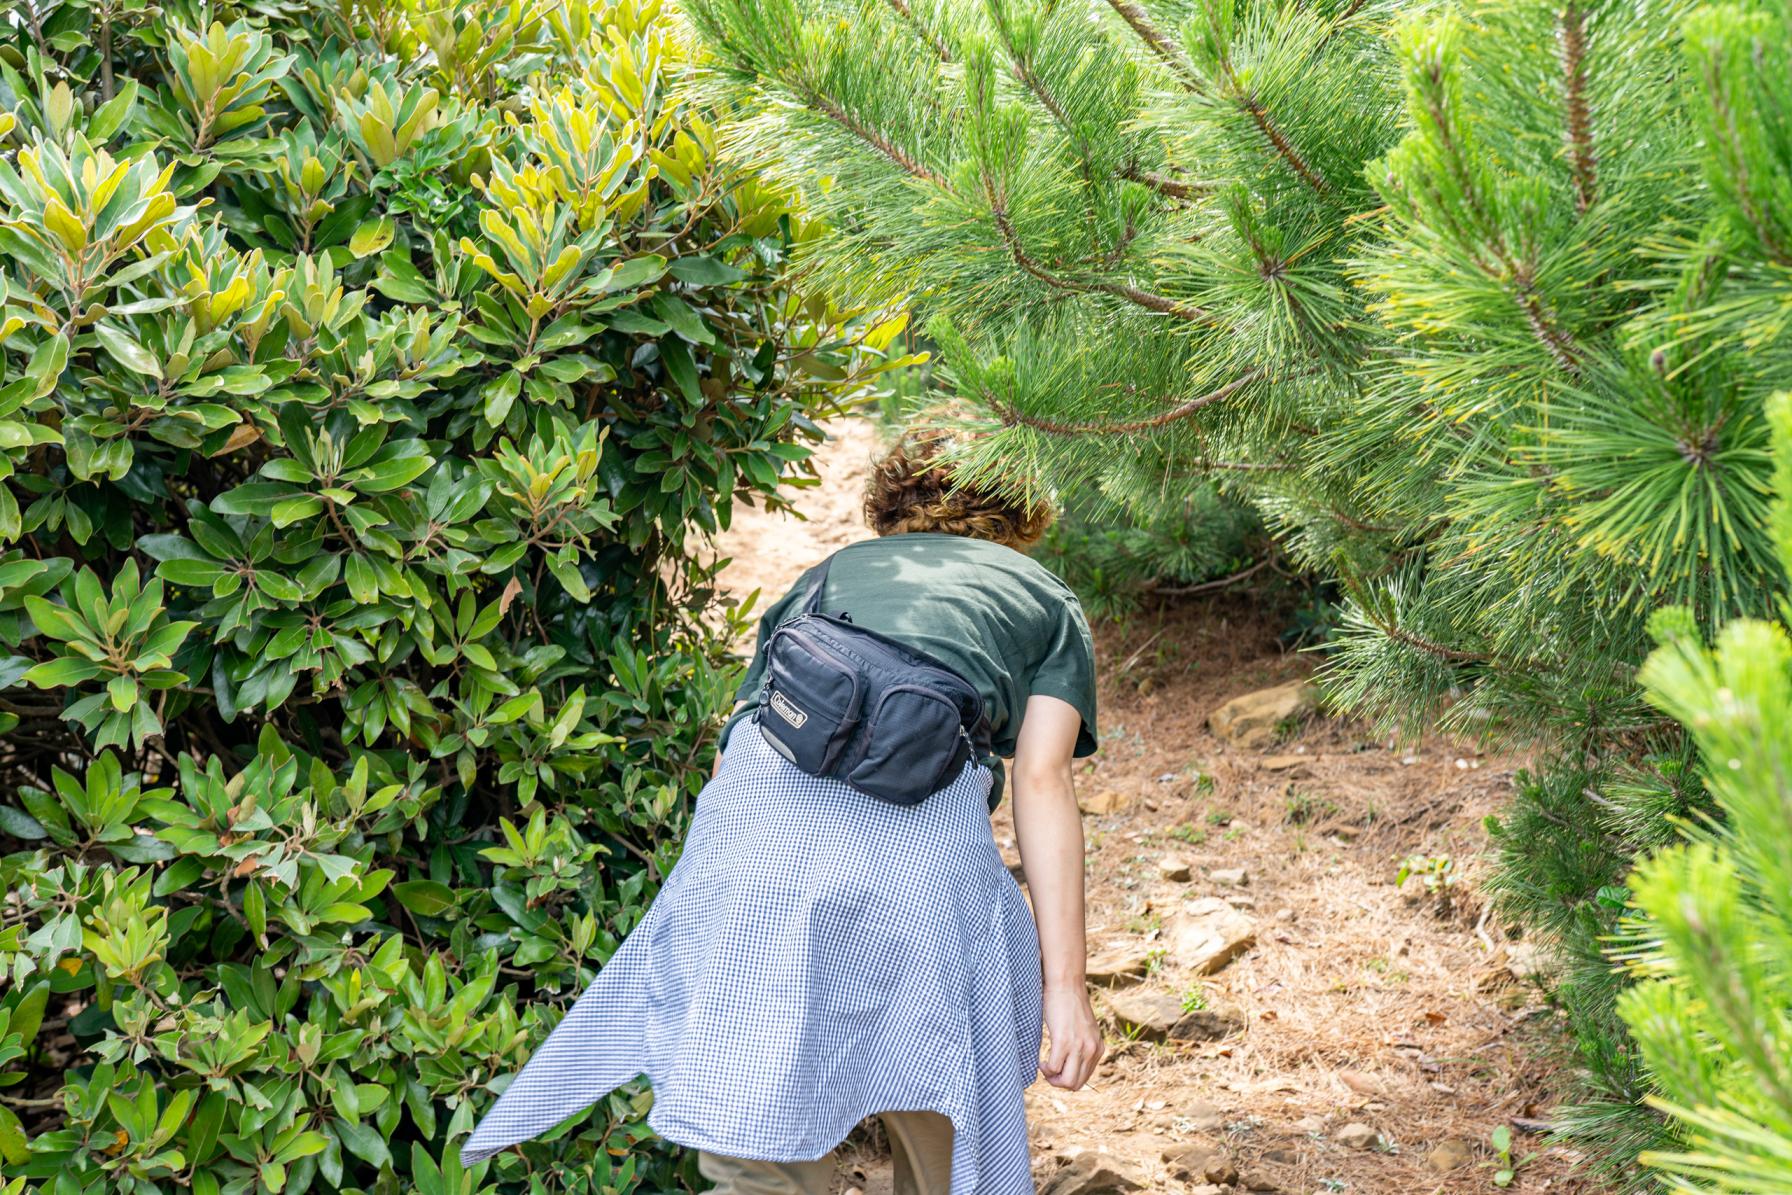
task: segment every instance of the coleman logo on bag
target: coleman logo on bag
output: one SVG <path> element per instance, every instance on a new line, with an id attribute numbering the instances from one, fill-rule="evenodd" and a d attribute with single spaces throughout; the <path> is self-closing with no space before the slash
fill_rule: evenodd
<path id="1" fill-rule="evenodd" d="M 772 709 L 795 728 L 801 728 L 809 716 L 781 693 L 773 691 L 770 696 L 769 703 Z"/>

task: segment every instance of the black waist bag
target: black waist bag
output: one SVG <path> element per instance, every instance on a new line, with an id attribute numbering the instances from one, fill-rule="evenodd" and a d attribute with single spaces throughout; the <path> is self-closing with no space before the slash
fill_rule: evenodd
<path id="1" fill-rule="evenodd" d="M 979 692 L 963 677 L 933 657 L 852 623 L 848 614 L 821 614 L 821 592 L 829 566 L 825 560 L 812 581 L 801 613 L 778 626 L 766 641 L 764 678 L 754 719 L 763 737 L 792 764 L 809 775 L 836 779 L 867 795 L 898 805 L 915 805 L 955 780 L 966 763 L 989 755 L 989 731 Z M 993 785 L 988 806 L 993 810 L 1000 795 Z"/>

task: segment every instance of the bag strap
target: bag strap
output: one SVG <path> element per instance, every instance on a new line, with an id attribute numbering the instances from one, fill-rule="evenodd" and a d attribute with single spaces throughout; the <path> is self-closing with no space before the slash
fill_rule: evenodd
<path id="1" fill-rule="evenodd" d="M 827 578 L 832 557 L 830 556 L 823 560 L 808 587 L 803 608 L 804 613 L 814 614 L 820 612 L 822 599 L 822 590 Z"/>

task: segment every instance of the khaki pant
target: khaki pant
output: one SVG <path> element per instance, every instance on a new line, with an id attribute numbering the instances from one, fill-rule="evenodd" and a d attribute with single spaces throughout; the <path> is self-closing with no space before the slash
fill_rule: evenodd
<path id="1" fill-rule="evenodd" d="M 894 1163 L 894 1195 L 949 1195 L 953 1135 L 953 1124 L 947 1116 L 933 1111 L 896 1111 L 879 1114 L 890 1140 Z M 715 1184 L 712 1195 L 829 1195 L 836 1167 L 833 1153 L 812 1161 L 776 1162 L 737 1158 L 699 1151 L 698 1172 Z"/>

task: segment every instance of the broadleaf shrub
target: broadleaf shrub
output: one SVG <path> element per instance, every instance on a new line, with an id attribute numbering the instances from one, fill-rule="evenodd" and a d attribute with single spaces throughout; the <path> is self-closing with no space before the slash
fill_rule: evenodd
<path id="1" fill-rule="evenodd" d="M 638 1123 L 649 1095 L 631 1086 L 552 1136 L 463 1174 L 457 1141 L 635 923 L 671 861 L 737 671 L 703 611 L 715 596 L 698 548 L 743 496 L 777 504 L 779 483 L 803 472 L 816 423 L 894 364 L 895 320 L 843 311 L 792 283 L 785 262 L 812 229 L 788 197 L 720 161 L 705 113 L 687 97 L 685 52 L 654 0 L 475 0 L 206 8 L 42 3 L 0 33 L 0 462 L 0 1172 L 43 1193 L 615 1191 L 674 1188 L 693 1176 Z"/>

